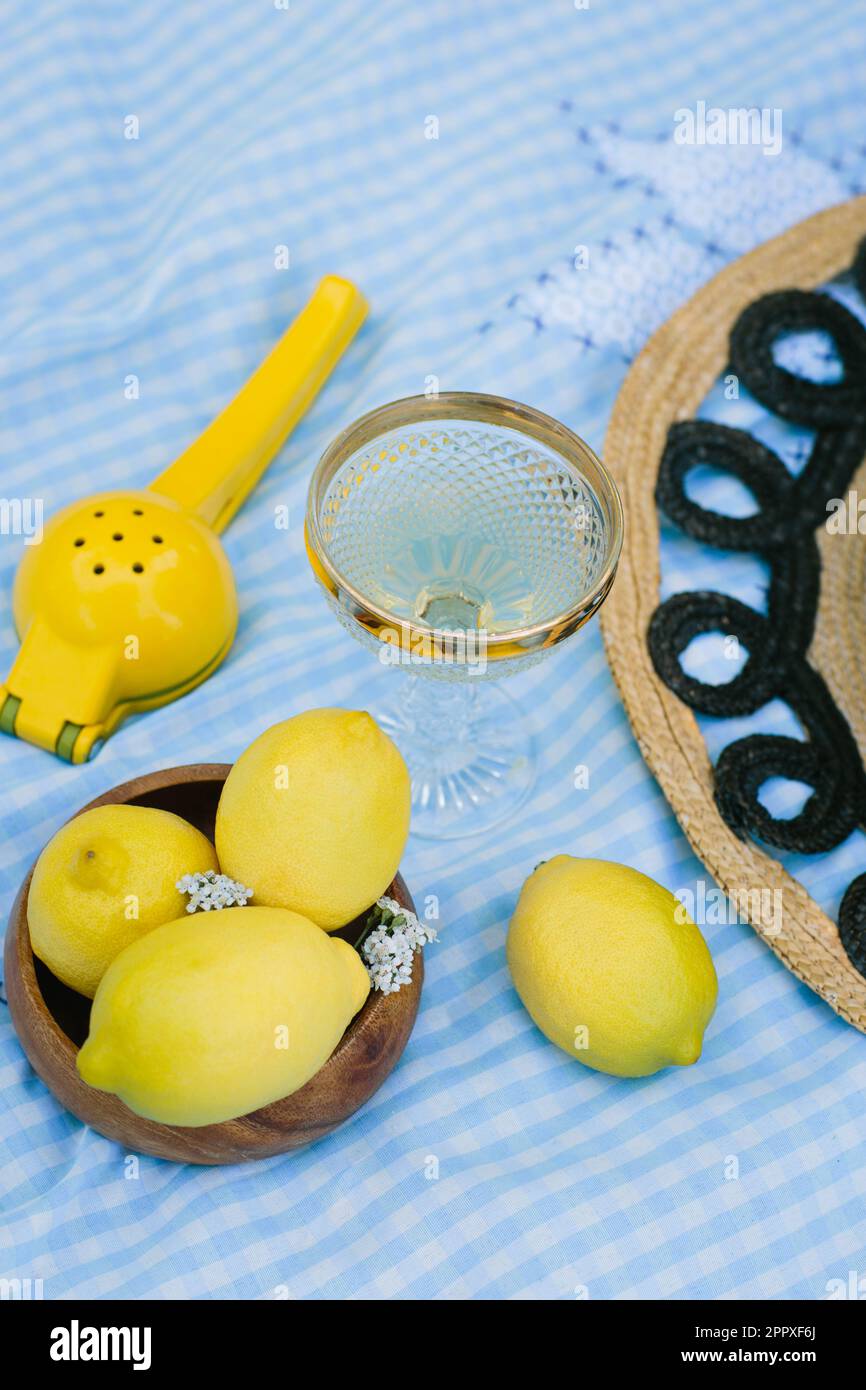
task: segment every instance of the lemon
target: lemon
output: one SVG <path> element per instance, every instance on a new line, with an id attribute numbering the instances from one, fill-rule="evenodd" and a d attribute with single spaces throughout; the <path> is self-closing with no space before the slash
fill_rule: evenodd
<path id="1" fill-rule="evenodd" d="M 302 916 L 280 909 L 250 906 L 188 916 L 156 929 L 124 950 L 109 967 L 95 995 L 88 1037 L 77 1058 L 78 1072 L 89 1085 L 118 1095 L 135 1113 L 159 1122 L 193 1127 L 230 1120 L 291 1094 L 318 1072 L 367 996 L 371 982 L 358 954 L 343 939 L 331 938 Z"/>
<path id="2" fill-rule="evenodd" d="M 672 894 L 644 874 L 616 863 L 561 855 L 539 866 L 524 884 L 508 931 L 507 960 L 517 992 L 535 1023 L 551 1041 L 592 1068 L 618 1076 L 643 1077 L 671 1065 L 691 1065 L 700 1057 L 704 1031 L 713 1013 L 717 995 L 717 981 L 712 959 L 701 933 Z"/>
<path id="3" fill-rule="evenodd" d="M 223 871 L 253 889 L 254 903 L 297 911 L 329 932 L 347 924 L 382 896 L 397 872 L 408 834 L 410 811 L 410 778 L 401 754 L 368 713 L 338 709 L 321 709 L 302 713 L 265 731 L 241 754 L 225 782 L 216 819 L 216 846 Z"/>
<path id="4" fill-rule="evenodd" d="M 215 850 L 205 836 L 180 817 L 162 810 L 123 804 L 98 807 L 82 813 L 62 827 L 48 843 L 36 863 L 29 891 L 27 916 L 33 950 L 59 980 L 91 999 L 104 973 L 118 953 L 142 935 L 182 914 L 186 901 L 175 885 L 183 874 L 219 869 Z"/>

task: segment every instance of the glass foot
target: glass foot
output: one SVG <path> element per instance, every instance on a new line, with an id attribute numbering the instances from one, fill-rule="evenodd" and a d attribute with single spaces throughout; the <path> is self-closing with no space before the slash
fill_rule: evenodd
<path id="1" fill-rule="evenodd" d="M 495 683 L 448 682 L 407 674 L 396 686 L 391 700 L 374 711 L 378 722 L 399 747 L 407 763 L 412 781 L 412 833 L 432 839 L 451 839 L 481 833 L 510 817 L 527 797 L 535 777 L 534 745 L 518 704 Z"/>

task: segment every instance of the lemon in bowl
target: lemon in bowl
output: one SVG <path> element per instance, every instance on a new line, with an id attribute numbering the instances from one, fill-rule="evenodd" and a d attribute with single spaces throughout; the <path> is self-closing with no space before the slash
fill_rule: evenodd
<path id="1" fill-rule="evenodd" d="M 170 811 L 121 803 L 87 809 L 62 826 L 42 851 L 34 870 L 27 903 L 27 917 L 33 951 L 62 983 L 91 999 L 110 964 L 123 949 L 155 928 L 183 915 L 187 901 L 175 885 L 184 874 L 218 870 L 215 848 L 200 831 Z"/>

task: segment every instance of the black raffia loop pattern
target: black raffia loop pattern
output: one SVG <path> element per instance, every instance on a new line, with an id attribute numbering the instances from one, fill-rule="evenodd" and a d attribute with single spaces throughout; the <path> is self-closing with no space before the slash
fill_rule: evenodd
<path id="1" fill-rule="evenodd" d="M 849 885 L 841 901 L 839 917 L 839 932 L 842 943 L 852 963 L 861 974 L 866 976 L 866 874 L 862 874 Z"/>
<path id="2" fill-rule="evenodd" d="M 749 306 L 736 322 L 730 337 L 730 355 L 733 371 L 759 401 L 782 418 L 810 428 L 840 427 L 854 420 L 866 421 L 866 328 L 841 304 L 823 293 L 789 290 L 766 295 Z M 813 382 L 788 371 L 774 362 L 773 349 L 777 341 L 787 334 L 822 330 L 832 338 L 844 372 L 839 382 Z"/>
<path id="3" fill-rule="evenodd" d="M 821 676 L 803 660 L 789 667 L 789 685 L 782 695 L 797 716 L 808 737 L 807 741 L 776 735 L 752 735 L 729 744 L 720 755 L 715 768 L 715 799 L 722 816 L 741 839 L 749 833 L 782 849 L 813 854 L 828 851 L 847 838 L 863 819 L 866 808 L 866 785 L 857 746 L 846 720 L 838 709 Z M 813 790 L 797 817 L 782 820 L 772 816 L 757 798 L 762 785 L 773 775 L 808 784 Z"/>
<path id="4" fill-rule="evenodd" d="M 735 740 L 722 751 L 714 770 L 716 804 L 725 821 L 741 839 L 749 835 L 781 849 L 805 853 L 823 853 L 844 841 L 858 825 L 866 825 L 866 775 L 853 733 L 820 674 L 807 662 L 820 593 L 820 554 L 814 532 L 827 520 L 829 499 L 843 497 L 866 454 L 866 329 L 848 309 L 825 293 L 790 290 L 763 296 L 740 315 L 730 335 L 730 367 L 752 395 L 782 418 L 815 432 L 809 459 L 796 479 L 774 452 L 743 431 L 705 421 L 677 422 L 670 428 L 657 479 L 656 500 L 660 510 L 688 536 L 721 550 L 758 552 L 770 572 L 766 617 L 728 594 L 706 591 L 679 593 L 659 605 L 650 622 L 647 637 L 654 668 L 666 686 L 694 710 L 717 717 L 750 716 L 774 698 L 786 702 L 803 728 L 804 739 L 758 734 Z M 774 346 L 785 334 L 822 331 L 831 338 L 843 368 L 840 380 L 823 383 L 808 380 L 777 365 Z M 681 657 L 694 638 L 709 632 L 735 637 L 748 653 L 744 664 L 732 681 L 714 686 L 687 675 Z M 731 517 L 703 508 L 686 494 L 687 476 L 700 465 L 732 475 L 752 492 L 757 509 L 748 517 Z M 849 886 L 840 907 L 839 934 L 853 965 L 866 977 L 866 877 L 864 873 Z M 789 819 L 774 818 L 758 800 L 762 785 L 775 776 L 806 783 L 812 790 L 800 813 Z M 866 238 L 850 267 L 854 284 L 866 300 Z"/>
<path id="5" fill-rule="evenodd" d="M 852 276 L 854 284 L 862 298 L 866 301 L 866 237 L 859 247 L 852 266 Z"/>

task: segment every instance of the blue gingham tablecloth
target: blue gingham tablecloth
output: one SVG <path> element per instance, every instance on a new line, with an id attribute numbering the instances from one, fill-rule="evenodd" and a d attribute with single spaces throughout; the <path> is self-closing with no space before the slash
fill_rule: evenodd
<path id="1" fill-rule="evenodd" d="M 372 302 L 370 323 L 225 537 L 243 603 L 239 638 L 225 667 L 190 696 L 128 724 L 89 766 L 74 769 L 27 745 L 2 737 L 0 879 L 4 914 L 29 863 L 68 814 L 107 786 L 154 767 L 205 759 L 231 760 L 266 725 L 313 705 L 374 706 L 391 678 L 331 620 L 309 574 L 301 540 L 306 479 L 334 432 L 375 403 L 439 386 L 506 393 L 557 415 L 600 449 L 609 408 L 630 360 L 655 326 L 722 264 L 800 218 L 866 187 L 865 29 L 855 0 L 732 0 L 720 7 L 665 0 L 472 0 L 203 3 L 44 0 L 0 10 L 0 308 L 0 449 L 3 496 L 42 496 L 47 512 L 96 487 L 145 484 L 196 435 L 256 365 L 324 272 L 348 274 Z M 0 1005 L 0 1276 L 41 1279 L 44 1298 L 743 1298 L 827 1297 L 838 1281 L 864 1277 L 866 1042 L 793 978 L 744 924 L 706 922 L 721 992 L 700 1065 L 629 1083 L 590 1072 L 545 1042 L 515 997 L 505 965 L 504 932 L 522 880 L 538 861 L 558 851 L 623 860 L 677 890 L 709 886 L 632 739 L 594 627 L 510 687 L 536 722 L 541 777 L 526 813 L 488 837 L 441 845 L 410 841 L 404 868 L 415 895 L 440 898 L 442 943 L 429 950 L 421 1016 L 399 1067 L 366 1108 L 335 1135 L 301 1153 L 247 1167 L 207 1170 L 127 1156 L 64 1112 L 30 1070 Z M 782 112 L 783 150 L 676 145 L 673 113 L 699 103 Z M 866 854 L 859 835 L 834 855 L 792 865 L 828 911 Z M 15 651 L 9 598 L 21 537 L 0 535 L 0 659 L 7 670 Z M 665 539 L 665 592 L 693 585 L 696 559 L 673 535 Z M 273 530 L 276 505 L 290 507 L 290 531 Z M 743 570 L 743 582 L 760 603 L 761 575 Z M 590 768 L 589 789 L 575 787 L 575 766 Z"/>

